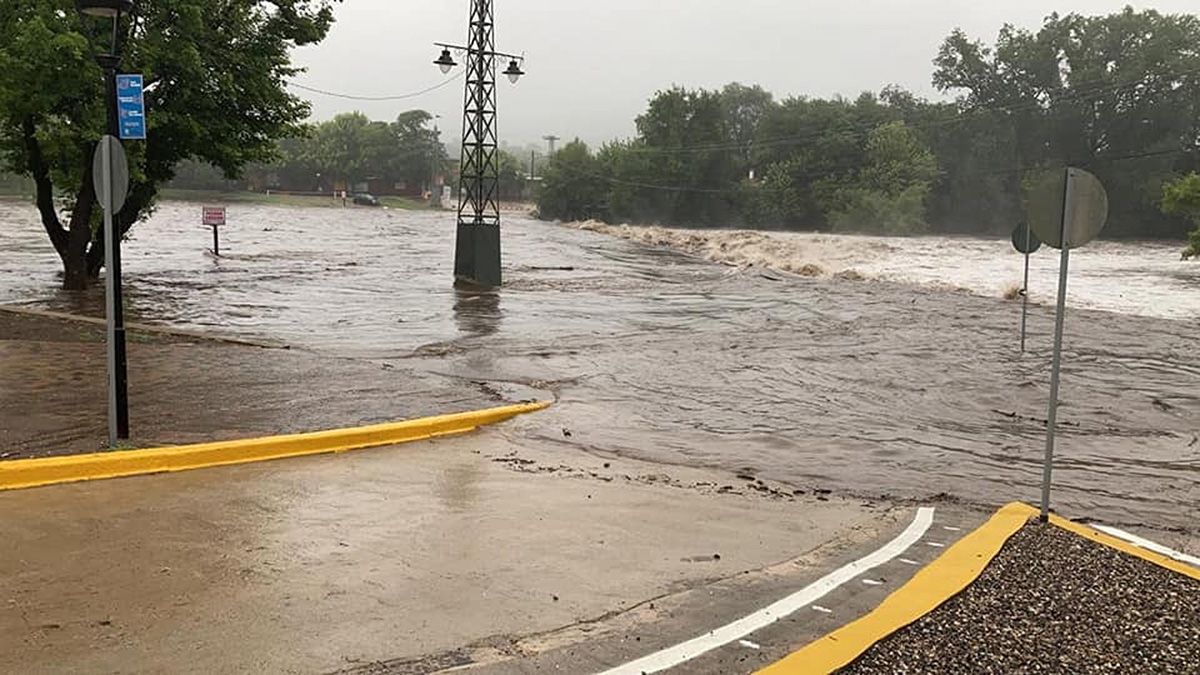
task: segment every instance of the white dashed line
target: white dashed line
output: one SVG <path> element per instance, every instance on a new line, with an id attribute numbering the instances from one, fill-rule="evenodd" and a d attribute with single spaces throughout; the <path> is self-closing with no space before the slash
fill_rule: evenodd
<path id="1" fill-rule="evenodd" d="M 700 636 L 606 671 L 603 675 L 636 675 L 660 672 L 677 666 L 710 651 L 745 637 L 807 606 L 816 607 L 813 603 L 840 586 L 858 577 L 867 571 L 893 560 L 924 537 L 933 522 L 934 507 L 923 507 L 918 510 L 912 523 L 894 539 L 879 549 L 826 575 L 808 586 L 760 610 Z"/>

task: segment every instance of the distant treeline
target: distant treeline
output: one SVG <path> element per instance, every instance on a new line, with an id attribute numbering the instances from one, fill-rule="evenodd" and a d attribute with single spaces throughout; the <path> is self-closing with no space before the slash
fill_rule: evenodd
<path id="1" fill-rule="evenodd" d="M 228 178 L 218 169 L 208 164 L 188 161 L 177 165 L 170 188 L 219 190 L 241 189 L 309 192 L 343 190 L 416 196 L 437 190 L 443 183 L 457 188 L 457 163 L 449 160 L 439 133 L 432 125 L 434 117 L 423 109 L 403 112 L 393 122 L 375 121 L 358 112 L 340 114 L 330 120 L 308 126 L 306 135 L 280 140 L 274 162 L 247 165 L 236 179 Z M 509 153 L 500 152 L 502 198 L 517 199 L 525 188 L 527 167 Z"/>
<path id="2" fill-rule="evenodd" d="M 711 227 L 720 226 L 909 233 L 1007 233 L 1023 218 L 1022 195 L 1037 173 L 1071 164 L 1099 175 L 1110 195 L 1109 237 L 1183 238 L 1193 226 L 1181 209 L 1162 209 L 1164 188 L 1200 167 L 1200 19 L 1129 9 L 1107 16 L 1051 15 L 1037 33 L 1005 25 L 992 47 L 956 31 L 945 40 L 934 62 L 933 84 L 939 91 L 959 95 L 955 102 L 930 102 L 895 86 L 852 99 L 789 98 L 780 102 L 760 87 L 731 84 L 719 91 L 672 89 L 658 93 L 636 120 L 636 137 L 607 144 L 594 152 L 577 140 L 554 155 L 546 171 L 539 201 L 541 217 Z"/>

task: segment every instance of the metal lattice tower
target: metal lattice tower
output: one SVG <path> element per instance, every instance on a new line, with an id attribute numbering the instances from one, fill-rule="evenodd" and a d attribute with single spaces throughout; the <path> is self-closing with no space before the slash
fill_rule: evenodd
<path id="1" fill-rule="evenodd" d="M 496 63 L 493 0 L 472 0 L 466 64 L 466 75 L 460 179 L 460 198 L 458 211 L 455 268 L 456 279 L 481 286 L 498 287 L 501 283 L 500 219 L 498 199 L 499 177 L 498 146 L 496 121 Z"/>

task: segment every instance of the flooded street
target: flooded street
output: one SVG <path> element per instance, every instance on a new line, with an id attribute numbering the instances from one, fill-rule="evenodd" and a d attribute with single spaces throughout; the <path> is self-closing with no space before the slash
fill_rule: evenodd
<path id="1" fill-rule="evenodd" d="M 200 225 L 199 204 L 167 203 L 135 231 L 126 249 L 128 319 L 237 337 L 280 341 L 311 353 L 389 364 L 513 395 L 533 389 L 560 402 L 541 423 L 524 428 L 544 442 L 665 463 L 705 466 L 768 477 L 797 487 L 865 496 L 928 498 L 937 494 L 982 503 L 1037 499 L 1043 445 L 1052 313 L 1042 305 L 1031 313 L 1029 353 L 1017 352 L 1020 305 L 999 296 L 1020 280 L 1021 259 L 1006 241 L 939 238 L 892 239 L 799 234 L 685 233 L 654 228 L 566 227 L 510 215 L 505 222 L 506 287 L 496 294 L 457 293 L 450 284 L 454 216 L 448 213 L 230 206 L 219 259 L 206 254 L 212 234 Z M 1059 509 L 1122 523 L 1145 523 L 1197 531 L 1200 499 L 1200 264 L 1179 263 L 1177 245 L 1099 243 L 1072 257 L 1072 310 L 1068 316 L 1055 499 Z M 0 201 L 0 302 L 100 316 L 101 288 L 77 298 L 57 291 L 59 266 L 29 204 Z M 1053 301 L 1057 253 L 1047 250 L 1035 255 L 1031 289 L 1036 300 Z"/>

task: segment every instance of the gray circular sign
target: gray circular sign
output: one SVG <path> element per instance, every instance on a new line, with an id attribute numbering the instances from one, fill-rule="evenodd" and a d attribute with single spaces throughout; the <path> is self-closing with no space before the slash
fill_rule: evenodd
<path id="1" fill-rule="evenodd" d="M 129 189 L 129 175 L 127 155 L 118 139 L 110 135 L 105 135 L 97 145 L 93 158 L 93 184 L 98 202 L 105 211 L 114 214 L 120 212 L 124 205 Z M 109 177 L 107 185 L 109 188 L 106 192 L 106 168 Z M 106 155 L 108 160 L 107 166 L 105 161 Z"/>
<path id="2" fill-rule="evenodd" d="M 1065 245 L 1069 248 L 1077 248 L 1093 240 L 1106 224 L 1108 212 L 1108 199 L 1103 184 L 1092 174 L 1078 168 L 1049 171 L 1037 181 L 1029 194 L 1027 219 L 1033 232 L 1044 243 L 1056 249 L 1063 249 L 1065 233 Z"/>
<path id="3" fill-rule="evenodd" d="M 1042 242 L 1033 232 L 1024 225 L 1019 225 L 1012 231 L 1011 240 L 1014 247 L 1018 252 L 1031 254 L 1040 249 Z"/>

